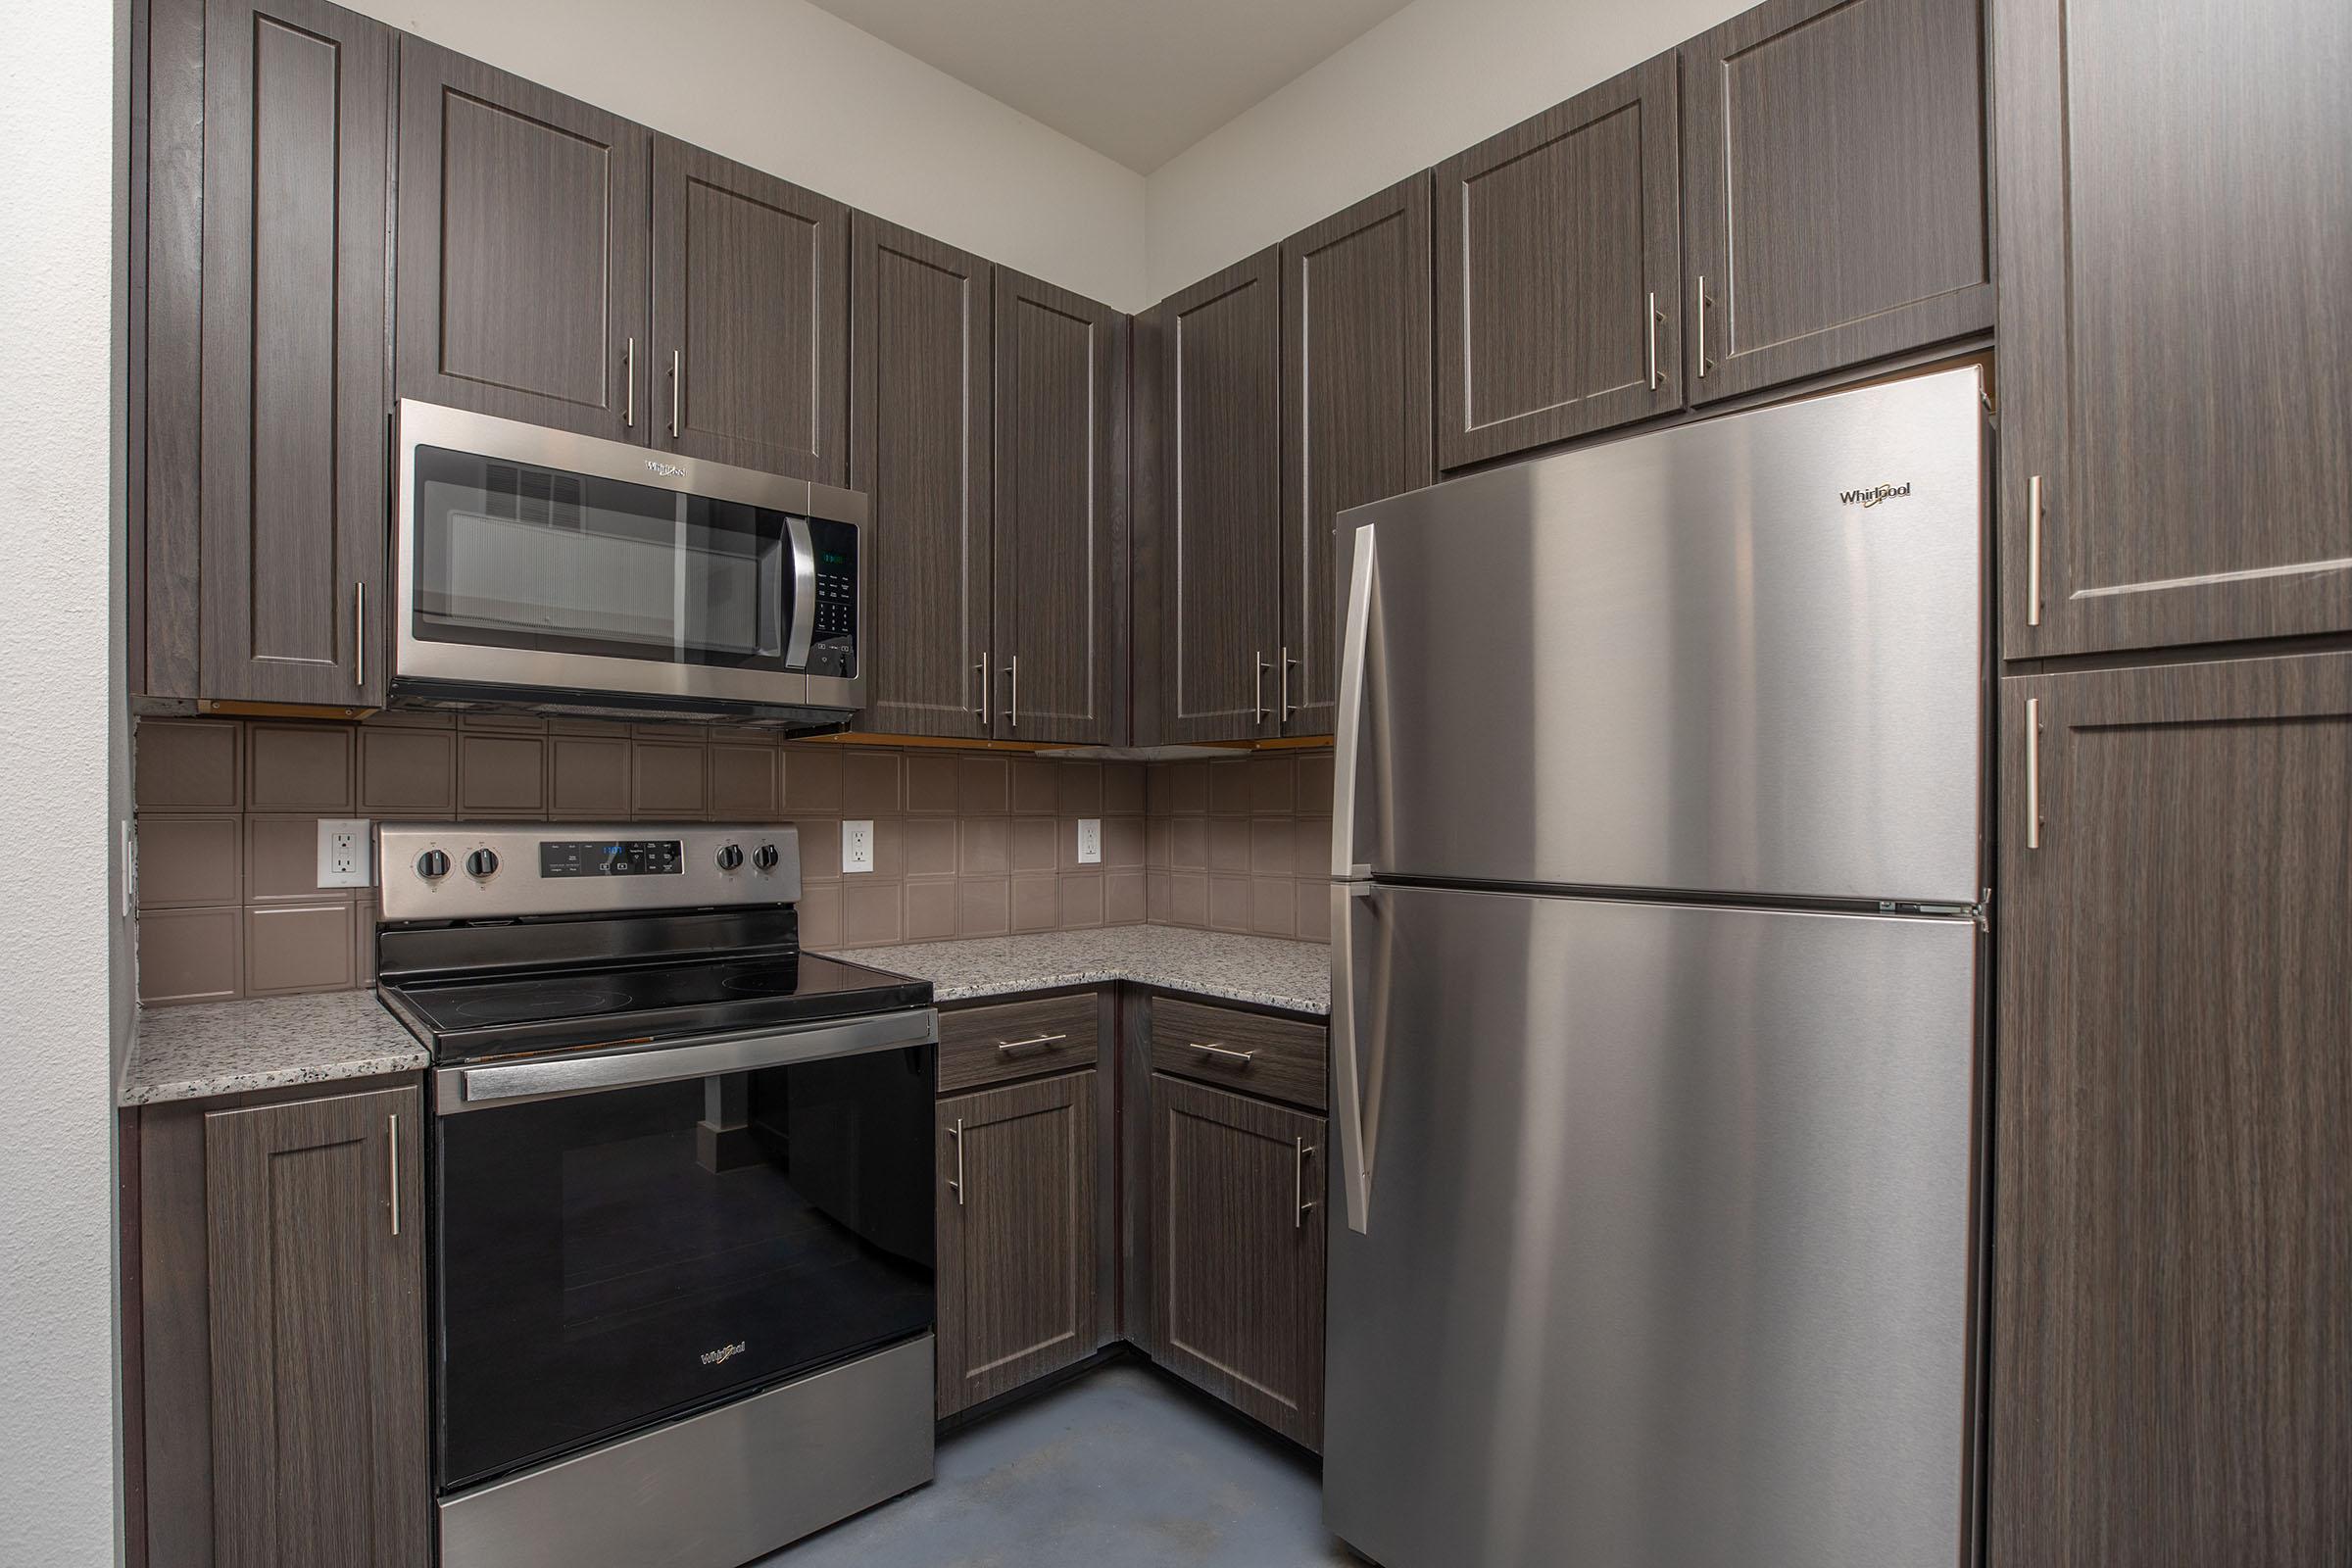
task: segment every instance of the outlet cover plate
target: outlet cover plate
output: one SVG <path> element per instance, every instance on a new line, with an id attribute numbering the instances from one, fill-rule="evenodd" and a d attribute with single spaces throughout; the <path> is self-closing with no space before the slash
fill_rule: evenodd
<path id="1" fill-rule="evenodd" d="M 369 818 L 320 818 L 318 822 L 318 864 L 317 885 L 321 888 L 372 886 L 372 848 Z"/>
<path id="2" fill-rule="evenodd" d="M 1096 864 L 1102 861 L 1102 825 L 1100 819 L 1087 818 L 1078 820 L 1077 831 L 1077 859 L 1080 864 Z"/>
<path id="3" fill-rule="evenodd" d="M 841 869 L 844 874 L 871 873 L 874 868 L 874 825 L 871 819 L 843 820 L 841 844 L 842 864 Z"/>

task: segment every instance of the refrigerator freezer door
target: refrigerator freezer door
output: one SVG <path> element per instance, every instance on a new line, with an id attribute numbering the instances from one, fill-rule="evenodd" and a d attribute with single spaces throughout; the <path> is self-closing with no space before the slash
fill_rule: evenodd
<path id="1" fill-rule="evenodd" d="M 1342 678 L 1361 711 L 1343 713 L 1334 874 L 1966 905 L 1979 901 L 1984 682 L 1984 503 L 1988 447 L 1978 372 L 1969 368 L 1742 414 L 1467 477 L 1348 513 L 1354 568 L 1371 529 L 1373 565 L 1352 571 Z"/>
<path id="2" fill-rule="evenodd" d="M 1970 922 L 1378 887 L 1343 901 L 1353 980 L 1347 1050 L 1380 1062 L 1372 1102 L 1333 1107 L 1374 1121 L 1363 1227 L 1330 1229 L 1324 1517 L 1331 1531 L 1386 1568 L 1958 1568 L 1969 1538 L 1976 931 Z M 1345 1211 L 1344 1176 L 1335 1161 L 1330 1202 Z"/>

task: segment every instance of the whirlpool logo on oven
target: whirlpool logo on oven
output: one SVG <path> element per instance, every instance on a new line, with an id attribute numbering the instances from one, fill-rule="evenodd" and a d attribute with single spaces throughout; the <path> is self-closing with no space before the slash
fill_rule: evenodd
<path id="1" fill-rule="evenodd" d="M 1841 504 L 1871 508 L 1892 499 L 1907 498 L 1912 494 L 1912 484 L 1907 481 L 1898 484 L 1883 483 L 1871 487 L 1840 491 L 1839 496 Z"/>
<path id="2" fill-rule="evenodd" d="M 704 1353 L 699 1357 L 703 1365 L 710 1366 L 721 1365 L 746 1350 L 748 1342 L 740 1341 Z"/>

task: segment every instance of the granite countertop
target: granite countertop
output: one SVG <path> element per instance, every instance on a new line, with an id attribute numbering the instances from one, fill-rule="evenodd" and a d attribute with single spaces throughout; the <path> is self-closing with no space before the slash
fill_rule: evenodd
<path id="1" fill-rule="evenodd" d="M 949 1002 L 1067 986 L 1127 982 L 1320 1015 L 1329 1013 L 1329 949 L 1326 944 L 1219 933 L 1168 926 L 1142 925 L 996 938 L 964 939 L 841 951 L 835 957 L 932 981 L 938 1002 Z"/>
<path id="2" fill-rule="evenodd" d="M 142 1009 L 117 1101 L 126 1106 L 213 1097 L 263 1089 L 420 1070 L 430 1064 L 427 1050 L 367 990 Z"/>

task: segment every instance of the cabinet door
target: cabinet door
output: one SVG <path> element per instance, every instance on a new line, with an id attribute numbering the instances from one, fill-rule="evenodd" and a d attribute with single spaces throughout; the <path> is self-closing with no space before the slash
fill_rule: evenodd
<path id="1" fill-rule="evenodd" d="M 1125 740 L 1127 678 L 1127 319 L 1120 313 L 1050 284 L 999 269 L 995 301 L 996 409 L 994 654 L 1005 677 L 998 734 L 1013 739 L 1117 745 Z"/>
<path id="2" fill-rule="evenodd" d="M 992 465 L 991 283 L 989 263 L 913 232 L 858 213 L 853 223 L 851 487 L 867 493 L 873 525 L 867 536 L 872 623 L 883 629 L 871 650 L 864 728 L 885 733 L 969 737 L 991 734 L 993 668 L 991 634 Z"/>
<path id="3" fill-rule="evenodd" d="M 1994 74 L 1999 156 L 2002 624 L 2005 653 L 2024 657 L 2352 629 L 2352 261 L 2345 224 L 2352 198 L 2351 7 L 2217 7 L 2180 0 L 1993 0 Z"/>
<path id="4" fill-rule="evenodd" d="M 1688 319 L 1694 321 L 1690 398 L 1697 404 L 1990 328 L 1993 303 L 1987 233 L 1981 0 L 1770 0 L 1685 45 L 1683 173 Z"/>
<path id="5" fill-rule="evenodd" d="M 655 416 L 648 314 L 650 132 L 617 117 L 416 38 L 402 38 L 401 78 L 397 383 L 400 396 L 616 439 L 646 440 Z"/>
<path id="6" fill-rule="evenodd" d="M 1437 166 L 1432 174 L 1437 232 L 1439 465 L 1449 468 L 1678 409 L 1675 312 L 1680 273 L 1675 60 L 1669 53 L 1600 84 Z"/>
<path id="7" fill-rule="evenodd" d="M 1322 1413 L 1325 1255 L 1323 1119 L 1156 1073 L 1152 1076 L 1155 1266 L 1152 1272 L 1153 1354 L 1164 1366 L 1309 1448 L 1319 1448 Z"/>
<path id="8" fill-rule="evenodd" d="M 1283 505 L 1281 725 L 1285 734 L 1329 734 L 1336 728 L 1340 590 L 1336 572 L 1337 515 L 1341 511 L 1427 485 L 1434 477 L 1430 301 L 1429 182 L 1416 175 L 1305 230 L 1283 243 Z"/>
<path id="9" fill-rule="evenodd" d="M 294 1568 L 332 1563 L 364 1568 L 413 1568 L 428 1559 L 431 1502 L 426 1425 L 422 1272 L 421 1095 L 409 1088 L 212 1112 L 204 1119 L 211 1328 L 215 1561 L 246 1568 Z"/>
<path id="10" fill-rule="evenodd" d="M 1281 535 L 1279 251 L 1270 248 L 1166 299 L 1138 322 L 1139 444 L 1149 467 L 1138 475 L 1139 507 L 1149 510 L 1138 531 L 1138 738 L 1148 744 L 1250 739 L 1279 733 L 1275 685 L 1282 627 L 1277 554 Z"/>
<path id="11" fill-rule="evenodd" d="M 2008 679 L 2002 687 L 2002 869 L 1994 930 L 2001 949 L 1995 1145 L 1988 1556 L 1989 1568 L 2077 1568 L 2122 1563 L 2308 1565 L 2352 1559 L 2352 656 L 2337 654 Z"/>
<path id="12" fill-rule="evenodd" d="M 1088 1070 L 940 1101 L 937 1106 L 942 1182 L 938 1210 L 938 1414 L 949 1415 L 1090 1355 L 1098 1347 L 1097 1222 L 1097 1070 Z"/>
<path id="13" fill-rule="evenodd" d="M 845 483 L 850 214 L 841 204 L 672 138 L 657 135 L 653 145 L 653 326 L 648 386 L 658 386 L 651 423 L 656 444 L 700 458 L 838 485 Z"/>
<path id="14" fill-rule="evenodd" d="M 200 532 L 201 638 L 199 689 L 206 698 L 373 707 L 383 701 L 388 434 L 384 412 L 386 162 L 393 33 L 382 25 L 318 0 L 214 0 L 205 7 Z"/>

